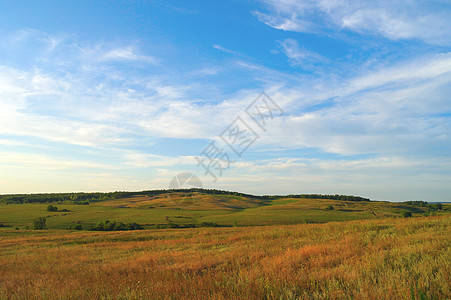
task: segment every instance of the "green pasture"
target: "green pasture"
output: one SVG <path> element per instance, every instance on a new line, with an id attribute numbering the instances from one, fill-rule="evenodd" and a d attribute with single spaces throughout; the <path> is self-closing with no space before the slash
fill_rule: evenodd
<path id="1" fill-rule="evenodd" d="M 183 208 L 172 205 L 161 207 L 146 208 L 138 205 L 134 207 L 122 207 L 128 200 L 124 199 L 120 201 L 109 200 L 88 205 L 68 204 L 55 203 L 59 210 L 66 209 L 70 212 L 51 212 L 46 210 L 49 203 L 39 204 L 35 203 L 23 204 L 0 204 L 0 222 L 5 228 L 32 229 L 33 220 L 39 217 L 46 217 L 47 229 L 68 229 L 79 223 L 85 228 L 107 220 L 128 223 L 136 222 L 147 227 L 155 225 L 180 224 L 198 224 L 204 222 L 213 222 L 221 225 L 234 226 L 275 225 L 307 223 L 321 223 L 333 221 L 344 221 L 366 219 L 375 219 L 389 217 L 398 217 L 403 210 L 411 210 L 414 216 L 422 215 L 426 210 L 397 203 L 370 201 L 372 202 L 345 201 L 322 199 L 274 199 L 260 205 L 233 209 L 214 209 L 210 200 L 207 209 L 201 205 L 195 207 Z M 220 196 L 217 202 L 223 204 L 225 199 L 244 201 L 240 196 Z M 325 208 L 330 204 L 335 208 L 329 211 Z M 447 205 L 445 209 L 437 214 L 445 213 Z"/>

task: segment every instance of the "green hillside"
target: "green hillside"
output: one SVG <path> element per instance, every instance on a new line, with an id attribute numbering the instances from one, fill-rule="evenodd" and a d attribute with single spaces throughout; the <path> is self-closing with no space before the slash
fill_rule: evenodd
<path id="1" fill-rule="evenodd" d="M 450 206 L 444 205 L 440 210 L 438 206 L 424 202 L 397 203 L 376 201 L 354 196 L 331 195 L 258 196 L 239 193 L 214 190 L 190 189 L 192 190 L 166 190 L 135 192 L 45 194 L 29 195 L 0 195 L 0 226 L 4 228 L 33 229 L 33 220 L 45 216 L 47 229 L 88 229 L 107 220 L 128 223 L 138 223 L 148 228 L 184 227 L 205 226 L 235 226 L 276 225 L 310 223 L 323 223 L 333 221 L 341 221 L 367 219 L 377 219 L 389 217 L 399 217 L 404 212 L 410 212 L 413 217 L 434 214 L 446 214 Z M 51 204 L 57 207 L 57 211 L 48 211 L 47 207 Z"/>

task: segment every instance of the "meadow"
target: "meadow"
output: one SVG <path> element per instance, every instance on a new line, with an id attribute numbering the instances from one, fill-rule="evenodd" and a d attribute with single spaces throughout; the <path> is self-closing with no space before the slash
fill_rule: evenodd
<path id="1" fill-rule="evenodd" d="M 32 229 L 34 219 L 45 216 L 48 229 L 69 229 L 79 225 L 85 229 L 107 220 L 127 223 L 136 222 L 149 229 L 161 226 L 184 226 L 209 222 L 224 226 L 250 226 L 283 225 L 306 223 L 321 223 L 333 221 L 343 221 L 397 217 L 404 211 L 409 211 L 414 216 L 420 216 L 430 212 L 428 208 L 399 203 L 376 201 L 350 201 L 331 199 L 299 198 L 282 197 L 278 198 L 254 198 L 250 196 L 236 195 L 221 195 L 204 192 L 187 195 L 183 193 L 164 193 L 157 195 L 134 195 L 117 199 L 91 202 L 87 205 L 74 204 L 67 201 L 17 204 L 0 204 L 0 223 L 8 228 L 17 228 L 21 230 Z M 444 205 L 444 209 L 433 213 L 442 214 L 449 212 L 450 205 Z M 57 206 L 59 210 L 50 212 L 46 209 L 49 204 Z M 329 211 L 328 207 L 334 208 Z"/>
<path id="2" fill-rule="evenodd" d="M 212 228 L 168 229 L 114 232 L 71 231 L 65 230 L 22 230 L 6 229 L 0 230 L 0 299 L 449 299 L 451 277 L 450 216 L 439 216 L 404 218 L 391 218 L 310 224 Z"/>

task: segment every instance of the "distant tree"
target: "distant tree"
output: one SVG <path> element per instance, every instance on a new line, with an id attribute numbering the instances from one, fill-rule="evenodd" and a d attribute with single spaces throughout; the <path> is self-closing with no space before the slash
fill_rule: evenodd
<path id="1" fill-rule="evenodd" d="M 127 224 L 126 229 L 127 230 L 140 230 L 145 228 L 141 225 L 135 222 Z"/>
<path id="2" fill-rule="evenodd" d="M 105 220 L 104 226 L 104 230 L 107 231 L 112 231 L 114 229 L 115 223 L 116 222 L 111 222 L 107 220 L 106 222 Z"/>
<path id="3" fill-rule="evenodd" d="M 432 204 L 433 209 L 438 210 L 442 210 L 443 208 L 443 207 L 442 203 L 434 203 L 436 204 Z"/>
<path id="4" fill-rule="evenodd" d="M 112 230 L 115 231 L 127 230 L 126 229 L 126 227 L 124 223 L 120 222 L 113 222 L 114 225 Z"/>
<path id="5" fill-rule="evenodd" d="M 103 222 L 102 222 L 91 228 L 91 230 L 100 231 L 113 231 L 134 230 L 140 230 L 145 228 L 141 225 L 137 223 L 129 223 L 125 224 L 121 222 L 111 221 L 107 220 Z"/>
<path id="6" fill-rule="evenodd" d="M 58 211 L 58 208 L 57 207 L 52 205 L 48 205 L 47 207 L 47 211 L 52 211 L 53 212 Z"/>
<path id="7" fill-rule="evenodd" d="M 425 207 L 428 206 L 428 202 L 424 201 L 404 201 L 403 203 L 410 205 L 415 206 Z"/>
<path id="8" fill-rule="evenodd" d="M 402 217 L 407 218 L 412 217 L 412 213 L 409 211 L 403 211 L 401 214 Z"/>
<path id="9" fill-rule="evenodd" d="M 217 223 L 213 222 L 202 222 L 200 225 L 200 227 L 219 227 L 219 225 Z"/>
<path id="10" fill-rule="evenodd" d="M 47 229 L 46 222 L 46 218 L 44 217 L 39 217 L 33 221 L 33 226 L 35 230 L 40 230 Z"/>
<path id="11" fill-rule="evenodd" d="M 103 231 L 105 230 L 104 226 L 104 222 L 100 222 L 100 223 L 96 225 L 96 226 L 92 228 L 94 230 Z"/>

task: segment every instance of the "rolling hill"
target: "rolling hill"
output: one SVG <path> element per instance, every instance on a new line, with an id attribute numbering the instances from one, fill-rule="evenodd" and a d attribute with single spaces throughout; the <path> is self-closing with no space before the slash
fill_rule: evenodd
<path id="1" fill-rule="evenodd" d="M 126 223 L 137 222 L 146 228 L 187 227 L 194 227 L 200 224 L 208 224 L 216 226 L 243 226 L 282 225 L 306 223 L 323 223 L 333 221 L 342 221 L 368 219 L 379 219 L 389 217 L 398 217 L 403 212 L 408 211 L 414 216 L 429 214 L 443 214 L 447 212 L 449 205 L 444 205 L 441 211 L 428 204 L 415 202 L 401 203 L 374 201 L 361 197 L 338 195 L 299 195 L 277 196 L 259 196 L 233 192 L 199 189 L 190 189 L 186 190 L 160 190 L 136 192 L 45 194 L 25 195 L 4 195 L 0 197 L 0 224 L 4 227 L 23 229 L 32 228 L 33 220 L 39 217 L 45 217 L 48 229 L 66 229 L 79 228 L 86 229 L 106 220 L 112 220 Z M 46 211 L 49 204 L 57 206 L 59 211 Z"/>

